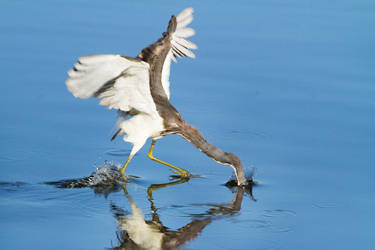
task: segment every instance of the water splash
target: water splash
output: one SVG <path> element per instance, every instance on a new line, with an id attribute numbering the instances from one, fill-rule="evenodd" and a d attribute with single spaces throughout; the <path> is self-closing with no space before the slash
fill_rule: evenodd
<path id="1" fill-rule="evenodd" d="M 245 177 L 248 183 L 248 185 L 252 185 L 251 186 L 259 183 L 255 181 L 254 178 L 256 172 L 256 168 L 252 165 L 249 167 L 245 167 L 244 170 Z M 237 180 L 235 174 L 232 174 L 232 175 L 229 179 L 225 185 L 229 187 L 232 187 L 237 186 Z"/>
<path id="2" fill-rule="evenodd" d="M 50 182 L 45 182 L 45 184 L 52 185 L 61 188 L 80 188 L 91 187 L 99 190 L 103 189 L 109 189 L 117 187 L 123 183 L 123 182 L 128 180 L 127 178 L 122 176 L 119 170 L 120 166 L 119 163 L 105 161 L 103 166 L 97 167 L 96 171 L 91 174 L 90 176 L 76 179 L 68 179 Z"/>
<path id="3" fill-rule="evenodd" d="M 108 162 L 106 161 L 102 167 L 97 167 L 96 172 L 92 174 L 93 178 L 93 185 L 106 185 L 110 183 L 122 183 L 124 180 L 119 170 L 121 167 L 120 163 L 114 162 Z"/>
<path id="4" fill-rule="evenodd" d="M 256 171 L 256 168 L 253 166 L 249 166 L 251 167 L 244 168 L 245 177 L 247 181 L 246 185 L 242 186 L 241 189 L 244 189 L 245 193 L 254 201 L 256 201 L 255 197 L 253 195 L 253 186 L 257 185 L 259 183 L 253 179 Z M 238 188 L 236 176 L 233 174 L 230 178 L 224 185 L 230 189 L 233 193 L 237 191 Z"/>

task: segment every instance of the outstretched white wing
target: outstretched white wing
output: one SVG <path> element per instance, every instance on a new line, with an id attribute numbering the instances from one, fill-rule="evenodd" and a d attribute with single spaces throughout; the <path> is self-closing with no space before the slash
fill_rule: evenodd
<path id="1" fill-rule="evenodd" d="M 76 97 L 83 98 L 96 97 L 101 98 L 100 105 L 105 105 L 111 108 L 119 109 L 126 112 L 134 109 L 138 111 L 151 114 L 157 111 L 151 95 L 149 84 L 149 65 L 143 61 L 131 58 L 127 58 L 119 55 L 94 55 L 92 56 L 80 57 L 77 63 L 74 64 L 74 68 L 68 71 L 69 78 L 66 82 L 67 89 Z"/>
<path id="2" fill-rule="evenodd" d="M 193 19 L 193 8 L 187 8 L 180 13 L 176 18 L 177 23 L 176 30 L 172 34 L 172 51 L 174 56 L 177 57 L 187 56 L 188 57 L 195 58 L 195 54 L 190 49 L 197 49 L 197 45 L 186 39 L 189 37 L 193 36 L 195 33 L 194 29 L 186 26 L 191 23 Z"/>
<path id="3" fill-rule="evenodd" d="M 191 58 L 195 58 L 195 54 L 190 49 L 198 49 L 197 45 L 186 39 L 189 37 L 194 35 L 195 33 L 194 29 L 186 26 L 191 23 L 193 19 L 193 8 L 187 8 L 180 13 L 176 18 L 177 24 L 175 30 L 170 33 L 172 39 L 171 42 L 172 46 L 164 61 L 162 73 L 162 84 L 165 91 L 169 99 L 170 93 L 169 87 L 170 83 L 169 81 L 171 60 L 177 62 L 176 57 L 182 57 L 186 56 Z"/>

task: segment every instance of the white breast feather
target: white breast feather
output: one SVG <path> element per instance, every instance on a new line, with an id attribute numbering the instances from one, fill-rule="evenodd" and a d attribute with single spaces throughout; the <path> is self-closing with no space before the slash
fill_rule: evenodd
<path id="1" fill-rule="evenodd" d="M 135 152 L 142 147 L 148 138 L 154 138 L 160 136 L 160 132 L 164 130 L 163 119 L 156 113 L 155 115 L 151 115 L 143 113 L 140 113 L 127 120 L 122 121 L 119 126 L 125 135 L 124 140 L 128 142 L 133 143 L 135 148 L 133 149 Z"/>

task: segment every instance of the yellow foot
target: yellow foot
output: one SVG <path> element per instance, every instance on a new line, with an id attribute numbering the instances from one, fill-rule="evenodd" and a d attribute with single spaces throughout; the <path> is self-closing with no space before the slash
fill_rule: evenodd
<path id="1" fill-rule="evenodd" d="M 128 178 L 126 174 L 125 173 L 121 173 L 122 179 L 125 181 L 127 181 Z"/>
<path id="2" fill-rule="evenodd" d="M 179 170 L 175 170 L 171 169 L 169 170 L 171 171 L 177 175 L 182 177 L 185 178 L 190 178 L 192 175 L 187 170 L 183 169 L 180 168 Z"/>
<path id="3" fill-rule="evenodd" d="M 163 161 L 153 156 L 153 151 L 156 141 L 157 140 L 153 140 L 149 151 L 148 154 L 148 156 L 150 159 L 165 165 L 171 168 L 170 170 L 174 173 L 180 177 L 187 178 L 191 177 L 192 175 L 186 170 L 173 165 Z"/>

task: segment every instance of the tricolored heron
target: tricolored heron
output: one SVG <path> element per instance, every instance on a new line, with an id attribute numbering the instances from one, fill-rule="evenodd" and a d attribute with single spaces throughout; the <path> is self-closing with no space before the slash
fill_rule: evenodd
<path id="1" fill-rule="evenodd" d="M 167 29 L 157 41 L 142 50 L 135 58 L 114 54 L 105 54 L 80 57 L 72 70 L 68 71 L 69 78 L 66 82 L 67 89 L 76 97 L 83 98 L 96 97 L 101 99 L 99 105 L 106 105 L 110 109 L 119 109 L 120 117 L 117 123 L 119 128 L 112 140 L 119 134 L 125 135 L 123 140 L 133 144 L 129 157 L 121 169 L 122 175 L 133 156 L 142 148 L 148 138 L 152 138 L 152 143 L 148 155 L 153 160 L 171 167 L 173 172 L 184 177 L 192 176 L 188 171 L 163 161 L 153 156 L 153 151 L 156 141 L 166 135 L 173 134 L 178 134 L 191 143 L 213 160 L 221 164 L 231 166 L 234 170 L 238 185 L 243 185 L 247 183 L 240 159 L 234 154 L 225 152 L 207 142 L 197 129 L 187 123 L 169 101 L 170 94 L 169 87 L 170 63 L 178 57 L 196 58 L 191 49 L 197 49 L 197 45 L 185 39 L 195 34 L 193 29 L 187 26 L 193 19 L 193 8 L 187 8 L 176 17 L 172 15 Z"/>

